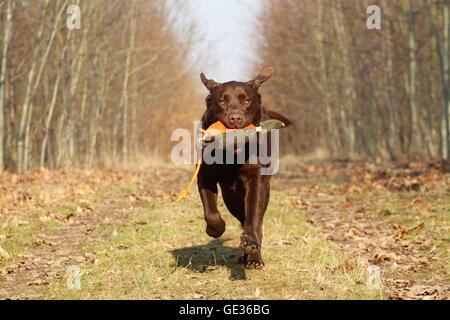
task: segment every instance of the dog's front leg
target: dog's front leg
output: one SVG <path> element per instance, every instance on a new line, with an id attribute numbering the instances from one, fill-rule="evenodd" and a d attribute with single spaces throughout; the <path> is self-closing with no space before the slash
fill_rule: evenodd
<path id="1" fill-rule="evenodd" d="M 202 165 L 198 177 L 198 187 L 200 196 L 202 201 L 204 212 L 204 217 L 207 224 L 206 229 L 206 233 L 210 236 L 214 238 L 219 238 L 225 231 L 225 222 L 222 218 L 220 213 L 217 207 L 217 193 L 218 195 L 217 181 L 213 180 L 214 175 L 211 173 L 212 168 L 207 165 Z"/>
<path id="2" fill-rule="evenodd" d="M 258 176 L 254 177 L 246 183 L 245 210 L 245 219 L 243 227 L 243 233 L 241 237 L 241 242 L 240 247 L 244 252 L 244 263 L 247 268 L 259 268 L 264 265 L 261 254 L 262 234 L 262 224 L 265 211 L 266 210 L 269 198 L 269 182 L 266 177 Z"/>

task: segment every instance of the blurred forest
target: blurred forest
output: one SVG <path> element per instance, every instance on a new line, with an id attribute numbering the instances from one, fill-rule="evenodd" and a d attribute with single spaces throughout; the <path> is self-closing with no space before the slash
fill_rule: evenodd
<path id="1" fill-rule="evenodd" d="M 170 11 L 168 1 L 156 0 L 72 0 L 44 0 L 40 1 L 0 0 L 0 170 L 23 171 L 35 168 L 57 168 L 67 166 L 94 167 L 100 165 L 122 164 L 137 160 L 140 156 L 159 155 L 169 157 L 171 130 L 181 127 L 191 128 L 204 106 L 197 75 L 192 72 L 193 61 L 189 58 L 197 32 L 195 24 L 185 26 L 181 33 L 183 37 L 177 36 L 177 20 L 188 12 L 189 1 L 172 1 Z M 253 64 L 255 69 L 270 64 L 275 67 L 275 77 L 262 88 L 266 104 L 292 118 L 297 126 L 282 134 L 284 153 L 328 159 L 376 159 L 449 158 L 449 107 L 450 103 L 449 36 L 449 0 L 379 0 L 374 2 L 363 0 L 265 0 L 257 23 Z M 367 6 L 377 3 L 382 9 L 382 30 L 367 30 Z M 81 30 L 69 30 L 67 26 L 68 6 L 73 4 L 81 6 Z"/>
<path id="2" fill-rule="evenodd" d="M 190 49 L 194 25 L 185 32 L 186 37 L 181 41 L 175 36 L 175 21 L 168 12 L 167 1 L 147 0 L 120 1 L 116 0 L 81 1 L 55 0 L 30 1 L 2 0 L 0 4 L 0 43 L 1 47 L 0 82 L 0 162 L 0 171 L 7 169 L 21 171 L 40 167 L 55 168 L 65 166 L 84 166 L 89 167 L 101 164 L 124 164 L 140 155 L 161 152 L 169 148 L 170 134 L 174 127 L 192 127 L 191 119 L 176 110 L 186 110 L 185 106 L 199 104 L 194 102 L 198 97 L 186 57 Z M 80 5 L 81 29 L 68 30 L 69 5 Z M 181 15 L 188 8 L 181 1 L 174 4 Z"/>
<path id="3" fill-rule="evenodd" d="M 4 0 L 0 0 L 0 299 L 278 299 L 443 299 L 450 300 L 450 158 L 449 111 L 450 103 L 449 0 Z M 274 76 L 261 87 L 263 105 L 290 118 L 295 125 L 281 130 L 281 171 L 271 180 L 271 201 L 265 216 L 263 253 L 268 266 L 264 271 L 248 271 L 239 263 L 241 230 L 219 199 L 218 205 L 228 225 L 227 234 L 220 239 L 210 239 L 200 230 L 205 230 L 200 200 L 192 191 L 181 204 L 176 201 L 180 189 L 187 194 L 194 181 L 193 166 L 174 166 L 170 160 L 172 131 L 178 127 L 193 131 L 194 121 L 200 120 L 208 91 L 200 82 L 199 71 L 216 80 L 238 70 L 249 71 L 247 81 L 266 65 L 274 66 Z M 381 7 L 381 30 L 367 29 L 368 5 Z M 76 26 L 76 4 L 81 8 L 81 28 L 72 30 L 68 26 Z M 243 189 L 238 182 L 236 192 L 253 189 L 259 185 L 248 182 Z M 69 281 L 79 278 L 83 290 L 73 290 Z"/>
<path id="4" fill-rule="evenodd" d="M 450 103 L 449 66 L 449 0 L 380 0 L 376 1 L 356 0 L 272 0 L 265 2 L 265 7 L 257 22 L 256 35 L 260 63 L 269 62 L 274 65 L 276 74 L 265 88 L 270 97 L 270 105 L 294 119 L 298 127 L 281 135 L 285 140 L 284 148 L 291 153 L 310 154 L 315 157 L 345 159 L 369 158 L 374 159 L 449 158 L 449 107 Z M 381 30 L 369 30 L 366 25 L 368 6 L 376 4 L 382 9 Z"/>

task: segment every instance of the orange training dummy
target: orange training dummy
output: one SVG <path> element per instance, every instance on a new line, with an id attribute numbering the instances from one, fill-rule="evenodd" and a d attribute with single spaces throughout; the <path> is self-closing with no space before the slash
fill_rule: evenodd
<path id="1" fill-rule="evenodd" d="M 203 131 L 202 142 L 207 136 L 211 137 L 215 135 L 224 133 L 228 131 L 237 131 L 242 129 L 230 129 L 225 126 L 221 121 L 217 121 L 210 126 L 205 130 L 201 129 L 202 133 Z M 199 156 L 198 161 L 195 172 L 193 176 L 185 189 L 180 192 L 176 202 L 180 202 L 186 198 L 189 191 L 192 187 L 198 174 L 202 162 L 201 151 Z M 250 124 L 243 129 L 252 129 L 256 127 L 252 124 Z"/>
<path id="2" fill-rule="evenodd" d="M 219 133 L 223 133 L 227 131 L 234 130 L 240 130 L 238 129 L 230 129 L 225 126 L 221 121 L 217 121 L 210 126 L 208 128 L 206 131 L 208 134 L 213 135 Z M 244 128 L 242 129 L 249 129 L 254 128 L 256 127 L 252 124 L 250 124 Z"/>

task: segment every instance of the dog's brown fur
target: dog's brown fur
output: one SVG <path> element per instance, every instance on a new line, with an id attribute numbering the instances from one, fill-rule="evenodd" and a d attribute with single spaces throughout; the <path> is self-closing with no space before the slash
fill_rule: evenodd
<path id="1" fill-rule="evenodd" d="M 264 264 L 261 254 L 263 216 L 269 203 L 270 185 L 270 175 L 260 175 L 261 164 L 250 164 L 247 160 L 245 164 L 202 164 L 198 176 L 198 187 L 204 210 L 204 217 L 207 223 L 206 232 L 210 237 L 219 238 L 225 231 L 225 222 L 222 218 L 217 206 L 218 184 L 220 185 L 224 202 L 230 213 L 239 220 L 243 228 L 240 247 L 244 251 L 240 261 L 247 268 L 262 268 Z M 273 71 L 272 67 L 265 67 L 255 79 L 248 82 L 239 82 L 233 81 L 221 84 L 206 78 L 202 72 L 201 77 L 202 82 L 210 92 L 206 99 L 207 108 L 202 118 L 203 129 L 207 128 L 216 121 L 220 121 L 230 128 L 243 128 L 251 123 L 256 126 L 263 120 L 276 119 L 283 121 L 287 126 L 291 122 L 283 116 L 261 106 L 261 97 L 258 91 L 260 85 L 271 78 Z"/>

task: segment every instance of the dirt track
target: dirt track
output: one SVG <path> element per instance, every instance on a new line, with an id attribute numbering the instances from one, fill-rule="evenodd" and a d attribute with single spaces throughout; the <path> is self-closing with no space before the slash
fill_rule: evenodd
<path id="1" fill-rule="evenodd" d="M 172 202 L 177 192 L 189 178 L 190 171 L 161 167 L 155 170 L 109 171 L 40 172 L 30 176 L 2 175 L 1 180 L 6 193 L 1 197 L 0 245 L 11 258 L 0 260 L 0 297 L 4 299 L 77 298 L 226 298 L 229 290 L 242 290 L 241 297 L 304 299 L 349 298 L 380 298 L 379 294 L 364 293 L 366 268 L 371 263 L 381 267 L 384 287 L 382 297 L 397 299 L 449 299 L 449 253 L 448 249 L 449 219 L 449 177 L 441 168 L 427 164 L 413 164 L 407 168 L 384 167 L 362 164 L 344 165 L 286 165 L 272 183 L 275 192 L 266 223 L 265 257 L 269 266 L 260 273 L 245 273 L 235 261 L 239 253 L 234 244 L 240 229 L 226 216 L 229 228 L 222 242 L 210 242 L 204 234 L 200 207 L 194 190 L 185 204 L 176 207 Z M 168 253 L 154 258 L 161 260 L 157 277 L 130 271 L 139 260 L 150 258 L 153 245 Z M 87 288 L 84 292 L 65 292 L 66 268 L 73 264 L 82 266 Z M 278 267 L 302 274 L 297 285 L 279 283 L 281 288 L 287 285 L 286 290 L 267 287 L 263 278 L 279 275 Z M 101 286 L 110 269 L 115 269 L 114 279 L 132 279 L 129 288 L 138 288 L 140 281 L 149 285 L 122 294 Z M 334 242 L 342 249 L 342 255 L 315 263 L 307 256 L 297 255 L 300 250 L 317 250 L 318 242 L 322 252 L 333 251 Z M 165 216 L 174 211 L 180 219 L 178 226 L 183 237 L 157 244 L 152 239 L 161 239 L 157 233 L 175 228 Z M 224 285 L 221 292 L 201 293 L 208 292 L 210 284 L 197 284 L 205 280 L 212 283 L 230 271 L 230 282 Z M 236 279 L 256 285 L 249 293 L 246 285 L 236 288 Z M 318 284 L 323 287 L 322 291 L 310 291 Z M 277 216 L 278 210 L 287 210 L 285 215 Z M 203 291 L 195 289 L 196 284 L 204 286 Z M 167 285 L 174 287 L 174 292 L 168 292 Z M 181 281 L 179 288 L 174 284 Z"/>

